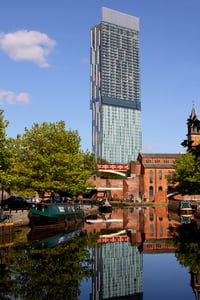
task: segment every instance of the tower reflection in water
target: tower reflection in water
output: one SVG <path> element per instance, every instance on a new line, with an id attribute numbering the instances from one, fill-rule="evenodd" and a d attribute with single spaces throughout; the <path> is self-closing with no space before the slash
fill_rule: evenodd
<path id="1" fill-rule="evenodd" d="M 124 236 L 124 241 L 115 242 L 116 241 L 101 244 L 95 249 L 93 253 L 94 263 L 94 274 L 92 288 L 92 294 L 90 299 L 118 299 L 122 298 L 131 299 L 135 299 L 139 300 L 142 299 L 143 287 L 143 275 L 142 256 L 137 247 L 135 246 L 131 246 L 130 242 Z"/>
<path id="2" fill-rule="evenodd" d="M 120 300 L 125 299 L 135 299 L 139 300 L 143 299 L 143 254 L 175 253 L 177 250 L 172 238 L 172 232 L 171 228 L 175 228 L 182 224 L 190 224 L 191 220 L 195 221 L 193 216 L 186 216 L 180 215 L 173 211 L 169 211 L 167 206 L 154 207 L 118 209 L 114 209 L 111 216 L 105 221 L 93 224 L 85 224 L 85 229 L 88 233 L 99 232 L 100 236 L 97 247 L 93 250 L 94 270 L 94 274 L 92 282 L 92 291 L 90 297 L 91 300 L 95 300 L 116 299 Z"/>

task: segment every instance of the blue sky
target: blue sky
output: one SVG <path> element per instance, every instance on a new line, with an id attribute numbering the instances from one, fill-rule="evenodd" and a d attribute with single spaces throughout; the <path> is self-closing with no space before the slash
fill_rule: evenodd
<path id="1" fill-rule="evenodd" d="M 10 123 L 7 129 L 7 136 L 15 137 L 18 133 L 23 134 L 25 126 L 30 129 L 34 123 L 53 122 L 64 120 L 66 124 L 66 129 L 78 130 L 81 140 L 82 150 L 91 149 L 91 112 L 89 108 L 90 96 L 90 65 L 90 28 L 101 21 L 101 7 L 103 6 L 136 16 L 140 18 L 140 48 L 142 119 L 142 143 L 144 152 L 168 153 L 174 153 L 186 151 L 180 144 L 186 137 L 187 131 L 186 122 L 192 110 L 192 101 L 194 101 L 196 112 L 200 114 L 200 0 L 72 0 L 36 0 L 32 1 L 22 0 L 1 0 L 0 16 L 0 108 L 5 110 L 4 116 Z"/>

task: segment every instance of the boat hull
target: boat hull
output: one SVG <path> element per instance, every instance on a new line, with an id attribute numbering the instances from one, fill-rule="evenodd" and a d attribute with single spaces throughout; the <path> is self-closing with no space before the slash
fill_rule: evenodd
<path id="1" fill-rule="evenodd" d="M 29 214 L 28 213 L 29 221 L 29 225 L 32 229 L 34 227 L 41 228 L 66 228 L 66 227 L 74 224 L 81 223 L 84 219 L 84 212 L 80 207 L 76 205 L 76 206 L 68 204 L 41 204 L 34 207 L 36 208 L 31 208 Z"/>

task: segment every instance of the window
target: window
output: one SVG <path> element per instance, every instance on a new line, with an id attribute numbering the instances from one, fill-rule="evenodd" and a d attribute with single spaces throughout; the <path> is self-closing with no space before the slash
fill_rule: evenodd
<path id="1" fill-rule="evenodd" d="M 146 163 L 151 163 L 151 160 L 148 159 L 147 161 L 146 159 Z"/>
<path id="2" fill-rule="evenodd" d="M 149 183 L 152 184 L 153 182 L 153 171 L 151 169 L 149 172 Z"/>
<path id="3" fill-rule="evenodd" d="M 152 237 L 154 235 L 154 231 L 153 224 L 150 224 L 150 236 Z"/>
<path id="4" fill-rule="evenodd" d="M 155 160 L 155 163 L 160 163 L 160 160 Z"/>
<path id="5" fill-rule="evenodd" d="M 159 234 L 161 238 L 163 235 L 163 227 L 161 225 L 159 228 Z"/>
<path id="6" fill-rule="evenodd" d="M 154 219 L 154 215 L 152 211 L 151 213 L 150 211 L 149 216 L 150 221 L 153 221 Z"/>
<path id="7" fill-rule="evenodd" d="M 153 195 L 153 188 L 154 187 L 150 186 L 149 191 L 149 197 L 152 197 Z"/>
<path id="8" fill-rule="evenodd" d="M 163 190 L 161 185 L 160 187 L 159 185 L 158 191 L 162 191 Z"/>
<path id="9" fill-rule="evenodd" d="M 162 180 L 162 172 L 163 171 L 159 170 L 159 180 Z"/>

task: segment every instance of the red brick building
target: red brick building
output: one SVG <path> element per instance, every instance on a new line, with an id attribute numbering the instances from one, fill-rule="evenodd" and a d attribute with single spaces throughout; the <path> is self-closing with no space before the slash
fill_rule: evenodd
<path id="1" fill-rule="evenodd" d="M 99 165 L 99 170 L 103 176 L 98 177 L 94 176 L 91 179 L 96 185 L 98 191 L 106 191 L 108 196 L 114 199 L 118 198 L 119 199 L 137 201 L 153 201 L 156 194 L 162 191 L 167 193 L 168 187 L 168 178 L 174 170 L 174 162 L 180 154 L 172 153 L 139 153 L 138 157 L 136 161 L 132 161 L 127 165 Z M 192 111 L 187 121 L 187 127 L 188 131 L 187 136 L 188 145 L 191 144 L 196 145 L 200 143 L 200 121 L 197 116 L 194 106 L 193 105 Z M 121 175 L 121 179 L 111 179 L 110 174 Z"/>
<path id="2" fill-rule="evenodd" d="M 124 179 L 110 179 L 108 174 L 115 174 L 116 165 L 109 165 L 109 173 L 105 166 L 103 170 L 101 165 L 99 169 L 104 176 L 99 177 L 93 176 L 92 180 L 95 184 L 98 191 L 107 191 L 110 196 L 114 199 L 118 198 L 127 201 L 127 200 L 138 201 L 151 201 L 153 196 L 158 192 L 163 191 L 167 191 L 168 186 L 167 181 L 167 177 L 174 171 L 173 164 L 179 154 L 169 154 L 139 153 L 137 161 L 131 161 L 129 165 L 123 167 L 126 169 L 126 173 L 124 175 Z M 106 170 L 107 179 L 105 175 L 105 170 Z"/>
<path id="3" fill-rule="evenodd" d="M 173 165 L 179 154 L 156 153 L 139 153 L 138 160 L 141 166 L 140 179 L 140 193 L 142 201 L 148 201 L 157 193 L 161 191 L 167 191 L 168 187 L 168 178 L 174 170 L 174 165 Z"/>

